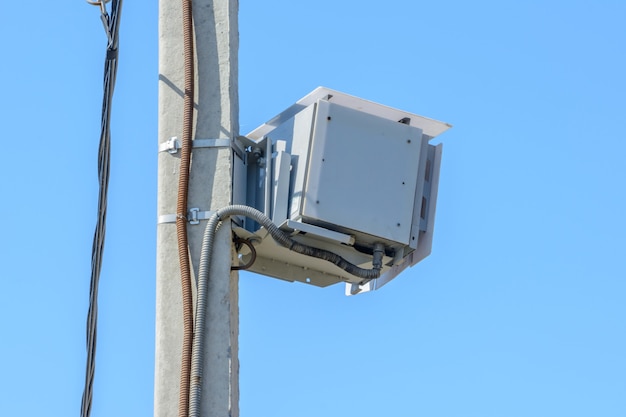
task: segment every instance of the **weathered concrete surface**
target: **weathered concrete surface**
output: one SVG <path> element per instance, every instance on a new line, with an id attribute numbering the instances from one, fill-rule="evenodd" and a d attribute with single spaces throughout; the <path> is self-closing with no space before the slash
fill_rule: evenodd
<path id="1" fill-rule="evenodd" d="M 194 139 L 231 138 L 238 135 L 238 0 L 193 0 L 196 58 L 195 126 Z M 232 256 L 230 224 L 219 229 L 216 241 L 209 290 L 209 301 L 202 410 L 202 416 L 238 417 L 239 413 L 238 312 L 238 275 L 230 271 Z M 182 300 L 175 223 L 157 225 L 157 276 L 154 416 L 169 417 L 178 415 L 178 398 L 183 327 L 182 318 Z M 160 0 L 159 13 L 159 143 L 182 134 L 184 73 L 183 60 L 182 6 L 180 0 Z M 188 208 L 197 207 L 202 211 L 218 209 L 231 203 L 232 175 L 232 155 L 229 149 L 200 148 L 193 150 Z M 179 157 L 163 152 L 158 155 L 158 201 L 157 216 L 176 213 Z M 202 221 L 198 226 L 188 226 L 189 245 L 194 281 L 198 271 L 201 243 L 206 221 Z"/>

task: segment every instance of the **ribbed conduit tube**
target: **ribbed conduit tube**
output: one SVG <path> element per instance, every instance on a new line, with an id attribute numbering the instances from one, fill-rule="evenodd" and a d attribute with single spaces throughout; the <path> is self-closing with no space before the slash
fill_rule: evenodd
<path id="1" fill-rule="evenodd" d="M 381 275 L 382 262 L 376 260 L 372 269 L 361 268 L 349 262 L 342 257 L 332 252 L 298 243 L 283 232 L 263 213 L 251 207 L 240 205 L 232 205 L 219 210 L 209 218 L 204 234 L 201 251 L 198 279 L 196 314 L 191 367 L 191 383 L 189 417 L 200 417 L 200 407 L 202 387 L 204 352 L 204 334 L 206 314 L 210 263 L 212 256 L 215 234 L 219 224 L 234 215 L 244 216 L 252 219 L 264 227 L 276 242 L 282 246 L 298 253 L 322 259 L 334 264 L 352 275 L 368 280 L 377 278 Z M 382 259 L 382 251 L 377 243 L 376 249 Z"/>
<path id="2" fill-rule="evenodd" d="M 206 313 L 208 301 L 208 274 L 210 266 L 210 260 L 213 250 L 214 237 L 220 220 L 218 216 L 214 214 L 208 221 L 203 238 L 198 277 L 195 328 L 191 361 L 191 386 L 189 402 L 189 417 L 200 417 L 201 396 L 203 371 L 204 351 L 204 330 Z"/>
<path id="3" fill-rule="evenodd" d="M 187 417 L 189 408 L 190 369 L 193 338 L 193 307 L 190 264 L 188 250 L 187 223 L 187 204 L 189 184 L 189 177 L 191 154 L 191 145 L 193 125 L 194 77 L 194 53 L 191 0 L 182 0 L 184 64 L 184 93 L 183 126 L 181 142 L 181 152 L 177 201 L 177 211 L 176 228 L 182 292 L 183 326 L 183 342 L 181 360 L 179 401 L 179 417 Z"/>

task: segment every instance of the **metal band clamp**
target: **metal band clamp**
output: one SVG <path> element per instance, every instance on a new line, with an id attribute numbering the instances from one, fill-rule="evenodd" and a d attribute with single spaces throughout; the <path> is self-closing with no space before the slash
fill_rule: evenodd
<path id="1" fill-rule="evenodd" d="M 200 220 L 208 220 L 216 211 L 202 211 L 198 208 L 190 208 L 188 212 L 186 219 L 192 225 L 196 225 L 200 223 Z M 177 214 L 168 214 L 164 215 L 160 215 L 158 218 L 157 224 L 170 223 L 175 223 L 178 216 Z"/>
<path id="2" fill-rule="evenodd" d="M 220 139 L 198 139 L 192 140 L 192 148 L 201 148 L 224 147 L 232 147 L 232 140 L 227 138 L 222 138 Z M 167 151 L 171 154 L 176 154 L 180 148 L 181 149 L 182 145 L 180 141 L 177 137 L 171 137 L 168 141 L 164 142 L 159 145 L 159 152 L 163 152 Z"/>

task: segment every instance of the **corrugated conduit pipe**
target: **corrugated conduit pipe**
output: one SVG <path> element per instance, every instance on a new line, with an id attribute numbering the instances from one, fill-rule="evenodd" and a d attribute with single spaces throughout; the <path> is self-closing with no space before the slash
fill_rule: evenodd
<path id="1" fill-rule="evenodd" d="M 207 305 L 207 295 L 210 265 L 213 249 L 215 234 L 220 223 L 235 215 L 251 218 L 265 228 L 275 241 L 280 245 L 298 253 L 322 259 L 334 264 L 352 275 L 368 280 L 378 278 L 381 273 L 384 248 L 380 243 L 375 244 L 373 266 L 372 270 L 361 268 L 349 262 L 342 257 L 332 252 L 302 244 L 292 239 L 282 231 L 263 213 L 251 207 L 240 205 L 232 205 L 221 209 L 212 215 L 208 221 L 203 238 L 198 277 L 197 300 L 195 326 L 191 364 L 191 385 L 189 411 L 189 417 L 200 417 L 200 405 L 201 399 L 204 353 L 204 334 Z"/>
<path id="2" fill-rule="evenodd" d="M 183 337 L 181 359 L 180 384 L 178 412 L 180 417 L 187 417 L 189 404 L 190 369 L 193 338 L 193 309 L 192 290 L 187 231 L 187 205 L 193 124 L 194 78 L 194 50 L 191 0 L 182 0 L 184 67 L 184 93 L 180 167 L 177 201 L 177 210 L 176 227 L 182 297 L 183 327 Z"/>

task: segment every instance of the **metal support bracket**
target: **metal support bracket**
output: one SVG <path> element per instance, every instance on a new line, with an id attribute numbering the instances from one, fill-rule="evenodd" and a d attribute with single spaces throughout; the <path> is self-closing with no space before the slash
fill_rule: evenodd
<path id="1" fill-rule="evenodd" d="M 226 147 L 231 147 L 233 140 L 226 138 L 222 138 L 220 139 L 196 139 L 192 140 L 192 148 L 203 148 Z M 181 149 L 182 145 L 180 141 L 177 137 L 171 137 L 168 141 L 164 142 L 159 145 L 159 152 L 164 152 L 166 151 L 171 154 L 177 154 L 179 149 Z"/>
<path id="2" fill-rule="evenodd" d="M 202 211 L 198 208 L 190 208 L 186 217 L 188 222 L 192 225 L 196 225 L 200 223 L 200 220 L 208 220 L 216 211 Z M 175 223 L 177 218 L 177 214 L 168 214 L 164 215 L 160 215 L 158 218 L 157 224 L 170 223 Z"/>

